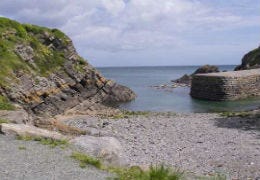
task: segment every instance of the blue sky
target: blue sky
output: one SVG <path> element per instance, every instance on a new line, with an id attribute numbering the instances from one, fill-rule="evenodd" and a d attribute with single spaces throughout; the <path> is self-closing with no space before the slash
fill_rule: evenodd
<path id="1" fill-rule="evenodd" d="M 260 42 L 260 0 L 86 0 L 47 0 L 43 1 L 35 0 L 1 0 L 0 7 L 0 16 L 5 16 L 26 23 L 31 23 L 54 28 L 58 28 L 62 30 L 71 37 L 79 53 L 91 63 L 95 66 L 136 66 L 177 65 L 227 64 L 239 64 L 243 55 L 250 50 L 259 46 Z"/>

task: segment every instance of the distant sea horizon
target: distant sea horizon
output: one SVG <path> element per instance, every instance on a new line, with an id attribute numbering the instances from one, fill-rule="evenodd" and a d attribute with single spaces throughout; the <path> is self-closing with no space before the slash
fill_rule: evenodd
<path id="1" fill-rule="evenodd" d="M 133 101 L 121 105 L 120 107 L 124 109 L 138 111 L 166 111 L 186 113 L 203 112 L 214 112 L 235 111 L 239 111 L 250 110 L 255 109 L 260 106 L 260 98 L 250 98 L 242 100 L 235 101 L 219 102 L 209 101 L 194 99 L 189 95 L 191 89 L 187 87 L 182 87 L 171 89 L 156 89 L 150 86 L 166 84 L 170 84 L 172 80 L 179 78 L 185 74 L 190 74 L 194 72 L 200 65 L 190 65 L 188 66 L 125 66 L 97 67 L 98 71 L 106 77 L 106 78 L 114 80 L 117 82 L 130 88 L 137 94 L 137 98 Z M 234 69 L 236 65 L 217 65 L 221 71 L 230 71 Z"/>
<path id="2" fill-rule="evenodd" d="M 203 64 L 199 65 L 137 65 L 135 66 L 131 65 L 115 66 L 95 66 L 95 68 L 121 68 L 130 67 L 128 68 L 144 67 L 200 67 L 206 65 L 206 64 Z M 232 64 L 224 64 L 218 65 L 212 64 L 208 64 L 209 65 L 220 67 L 226 66 L 230 66 L 234 67 L 238 65 Z"/>

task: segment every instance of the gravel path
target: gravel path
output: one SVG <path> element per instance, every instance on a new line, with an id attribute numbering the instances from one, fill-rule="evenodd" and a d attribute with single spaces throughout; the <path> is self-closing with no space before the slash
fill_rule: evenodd
<path id="1" fill-rule="evenodd" d="M 167 115 L 155 115 L 146 117 L 142 116 L 137 116 L 126 119 L 113 120 L 93 118 L 81 116 L 66 118 L 65 122 L 72 125 L 90 130 L 96 134 L 98 131 L 102 135 L 115 136 L 122 144 L 130 164 L 146 165 L 162 163 L 174 166 L 186 171 L 197 174 L 209 174 L 217 172 L 225 174 L 229 176 L 233 179 L 260 179 L 260 122 L 255 119 L 223 118 L 216 114 L 187 114 Z"/>
<path id="2" fill-rule="evenodd" d="M 13 137 L 8 136 L 0 135 L 0 179 L 3 180 L 101 180 L 105 179 L 109 175 L 106 173 L 98 170 L 94 168 L 90 167 L 84 169 L 80 168 L 78 163 L 69 157 L 72 153 L 72 149 L 68 148 L 62 149 L 58 147 L 54 148 L 50 148 L 49 146 L 42 145 L 37 142 L 31 141 L 25 141 L 17 140 Z"/>

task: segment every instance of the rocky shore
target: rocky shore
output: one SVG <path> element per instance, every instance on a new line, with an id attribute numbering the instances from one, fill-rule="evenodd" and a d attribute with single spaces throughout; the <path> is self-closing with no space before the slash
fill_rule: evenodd
<path id="1" fill-rule="evenodd" d="M 123 147 L 127 162 L 132 165 L 148 166 L 151 164 L 163 163 L 180 169 L 191 174 L 204 175 L 211 175 L 215 173 L 225 174 L 228 179 L 260 179 L 260 136 L 259 127 L 260 129 L 259 119 L 253 118 L 246 118 L 246 119 L 235 117 L 226 118 L 216 114 L 178 114 L 166 113 L 160 114 L 154 113 L 153 115 L 131 116 L 127 118 L 109 119 L 81 116 L 76 116 L 61 118 L 66 124 L 87 130 L 95 136 L 112 136 L 119 140 Z"/>

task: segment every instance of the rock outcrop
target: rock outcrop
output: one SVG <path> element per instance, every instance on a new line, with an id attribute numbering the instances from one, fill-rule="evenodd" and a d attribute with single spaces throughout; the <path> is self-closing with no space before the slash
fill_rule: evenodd
<path id="1" fill-rule="evenodd" d="M 57 29 L 50 29 L 33 25 L 25 24 L 21 24 L 15 21 L 0 17 L 0 24 L 0 96 L 4 96 L 12 103 L 18 104 L 31 114 L 39 116 L 52 116 L 63 113 L 68 110 L 84 102 L 90 102 L 84 104 L 90 104 L 83 110 L 93 110 L 92 106 L 95 106 L 112 103 L 117 103 L 129 101 L 135 98 L 134 92 L 128 88 L 118 84 L 105 78 L 76 52 L 72 42 L 67 36 Z"/>
<path id="2" fill-rule="evenodd" d="M 246 70 L 260 68 L 260 47 L 257 48 L 251 51 L 245 55 L 244 56 L 242 59 L 242 61 L 241 65 L 239 65 L 234 69 L 235 71 L 240 70 Z"/>
<path id="3" fill-rule="evenodd" d="M 7 124 L 3 123 L 5 124 L 0 124 L 0 132 L 6 135 L 10 135 L 26 137 L 41 138 L 47 138 L 57 140 L 69 140 L 70 138 L 59 133 L 58 132 L 50 131 L 44 129 L 36 128 L 38 127 L 22 124 Z"/>
<path id="4" fill-rule="evenodd" d="M 192 74 L 200 74 L 211 73 L 220 72 L 217 66 L 211 65 L 205 65 L 200 67 Z"/>
<path id="5" fill-rule="evenodd" d="M 181 78 L 171 81 L 178 84 L 183 84 L 190 85 L 192 80 L 192 78 L 195 74 L 199 74 L 212 73 L 219 72 L 219 70 L 217 66 L 209 65 L 206 65 L 199 67 L 195 72 L 189 75 L 187 74 L 183 75 Z"/>
<path id="6" fill-rule="evenodd" d="M 124 154 L 123 149 L 119 141 L 113 137 L 103 137 L 83 136 L 82 136 L 74 138 L 69 142 L 80 149 L 79 150 L 83 151 L 85 153 L 103 160 L 104 163 L 109 165 L 116 166 L 123 166 L 127 164 L 126 162 L 126 158 Z"/>

